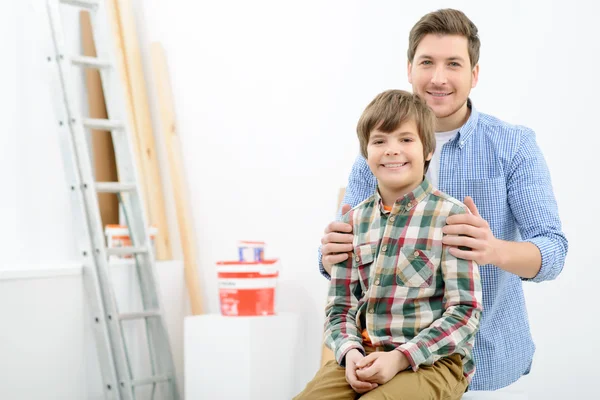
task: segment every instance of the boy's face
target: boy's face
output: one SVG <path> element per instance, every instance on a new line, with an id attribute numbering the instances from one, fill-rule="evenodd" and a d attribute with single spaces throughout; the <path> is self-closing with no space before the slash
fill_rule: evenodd
<path id="1" fill-rule="evenodd" d="M 471 67 L 468 49 L 468 40 L 465 36 L 453 35 L 446 35 L 428 34 L 423 37 L 418 46 L 412 63 L 408 62 L 408 79 L 412 86 L 414 92 L 420 95 L 434 112 L 438 119 L 445 118 L 453 115 L 465 105 L 471 90 L 477 85 L 479 66 Z"/>
<path id="2" fill-rule="evenodd" d="M 425 160 L 423 154 L 423 145 L 418 133 L 416 122 L 412 119 L 403 123 L 394 131 L 390 133 L 385 133 L 376 129 L 371 132 L 367 148 L 367 162 L 372 172 L 377 179 L 380 190 L 390 195 L 392 194 L 397 198 L 402 196 L 416 188 L 422 182 L 424 174 L 424 162 L 431 159 L 432 153 Z"/>

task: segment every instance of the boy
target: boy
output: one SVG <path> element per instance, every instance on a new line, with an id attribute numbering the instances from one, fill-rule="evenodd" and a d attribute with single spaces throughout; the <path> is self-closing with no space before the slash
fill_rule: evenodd
<path id="1" fill-rule="evenodd" d="M 461 399 L 475 370 L 472 350 L 482 308 L 479 270 L 476 262 L 455 258 L 442 243 L 442 229 L 448 216 L 468 213 L 467 207 L 455 199 L 435 189 L 424 176 L 435 149 L 434 114 L 418 96 L 398 89 L 381 93 L 368 105 L 359 121 L 357 130 L 361 151 L 377 181 L 377 189 L 374 194 L 344 215 L 343 220 L 353 226 L 354 240 L 352 258 L 333 266 L 328 305 L 326 309 L 326 342 L 337 358 L 323 366 L 296 399 L 353 399 L 364 392 L 363 399 L 427 399 L 432 398 Z"/>

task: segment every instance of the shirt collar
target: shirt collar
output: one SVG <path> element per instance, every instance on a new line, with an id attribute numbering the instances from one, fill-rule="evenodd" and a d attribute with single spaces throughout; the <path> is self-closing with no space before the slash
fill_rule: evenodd
<path id="1" fill-rule="evenodd" d="M 419 186 L 418 186 L 412 191 L 397 199 L 392 207 L 392 211 L 386 211 L 384 208 L 383 202 L 378 190 L 375 191 L 375 200 L 378 205 L 380 212 L 383 214 L 391 213 L 408 212 L 433 191 L 433 187 L 427 178 L 424 176 L 423 180 Z"/>
<path id="2" fill-rule="evenodd" d="M 476 130 L 477 124 L 478 124 L 479 114 L 475 107 L 474 107 L 470 98 L 467 98 L 467 107 L 471 110 L 470 115 L 468 119 L 465 123 L 459 130 L 454 140 L 458 140 L 458 146 L 462 149 L 467 141 L 472 137 Z"/>

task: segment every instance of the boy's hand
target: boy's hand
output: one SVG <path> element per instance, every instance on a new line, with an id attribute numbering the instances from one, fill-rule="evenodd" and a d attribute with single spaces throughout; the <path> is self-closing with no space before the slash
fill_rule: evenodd
<path id="1" fill-rule="evenodd" d="M 382 352 L 374 352 L 363 358 L 357 362 L 357 369 L 356 373 L 359 379 L 363 381 L 381 384 L 384 384 L 390 380 L 401 371 L 407 369 L 410 365 L 409 361 L 401 351 L 393 350 L 394 351 Z"/>
<path id="2" fill-rule="evenodd" d="M 377 383 L 364 382 L 359 379 L 356 374 L 356 362 L 357 362 L 365 358 L 357 349 L 352 349 L 346 354 L 345 359 L 346 366 L 345 369 L 346 379 L 348 383 L 358 394 L 362 394 L 367 392 L 377 387 Z"/>
<path id="3" fill-rule="evenodd" d="M 329 273 L 331 273 L 332 266 L 345 260 L 349 257 L 347 253 L 353 250 L 353 242 L 352 225 L 338 221 L 334 221 L 327 226 L 321 241 L 322 245 L 321 249 L 322 257 L 322 263 L 325 270 Z M 342 215 L 346 214 L 351 208 L 351 206 L 345 203 L 342 208 Z"/>

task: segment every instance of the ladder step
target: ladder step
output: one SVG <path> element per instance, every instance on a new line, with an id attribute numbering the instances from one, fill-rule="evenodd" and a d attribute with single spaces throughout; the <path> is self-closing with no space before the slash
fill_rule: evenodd
<path id="1" fill-rule="evenodd" d="M 147 253 L 147 251 L 146 247 L 115 247 L 113 248 L 108 248 L 106 249 L 106 253 L 110 256 L 118 256 Z"/>
<path id="2" fill-rule="evenodd" d="M 95 185 L 96 191 L 99 193 L 120 193 L 125 192 L 132 191 L 136 189 L 136 185 L 132 183 L 108 182 L 96 182 Z"/>
<path id="3" fill-rule="evenodd" d="M 83 125 L 88 128 L 108 131 L 115 130 L 123 129 L 124 127 L 122 123 L 118 121 L 103 119 L 83 118 L 82 121 Z"/>
<path id="4" fill-rule="evenodd" d="M 90 68 L 107 68 L 112 65 L 107 61 L 102 60 L 95 57 L 81 56 L 71 56 L 71 62 L 75 65 Z"/>
<path id="5" fill-rule="evenodd" d="M 161 376 L 155 376 L 147 378 L 135 380 L 132 381 L 132 386 L 139 386 L 151 384 L 161 382 L 165 382 L 170 380 L 172 379 L 168 376 L 164 375 L 159 375 Z"/>
<path id="6" fill-rule="evenodd" d="M 59 0 L 63 3 L 66 4 L 85 8 L 89 8 L 91 9 L 98 6 L 98 1 L 94 0 Z"/>
<path id="7" fill-rule="evenodd" d="M 130 320 L 147 318 L 156 317 L 160 317 L 161 315 L 159 311 L 156 311 L 153 310 L 149 311 L 135 312 L 119 314 L 119 319 L 122 320 Z"/>

